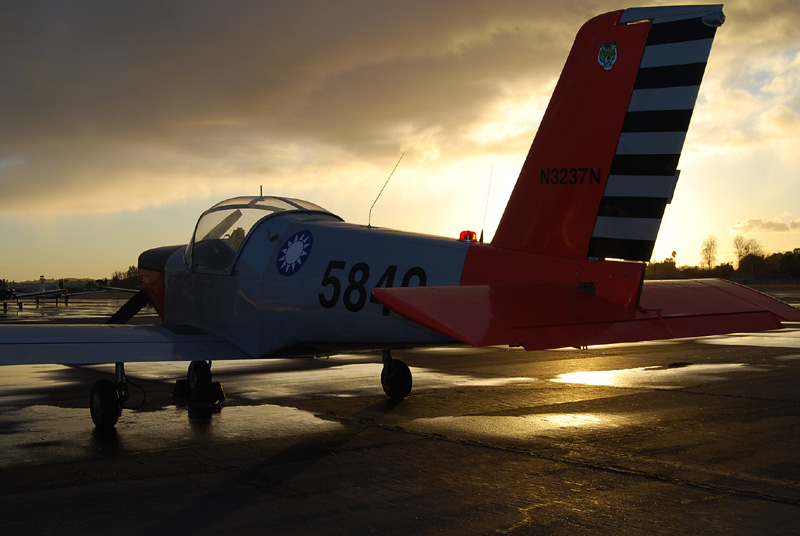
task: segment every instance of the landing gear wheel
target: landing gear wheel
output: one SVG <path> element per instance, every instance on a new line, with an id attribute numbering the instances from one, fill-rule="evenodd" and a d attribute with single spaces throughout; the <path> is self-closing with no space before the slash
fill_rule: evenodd
<path id="1" fill-rule="evenodd" d="M 384 352 L 383 367 L 381 375 L 381 383 L 385 393 L 390 398 L 394 400 L 399 400 L 403 399 L 410 394 L 412 387 L 412 375 L 410 369 L 403 361 L 391 358 L 388 351 Z"/>
<path id="2" fill-rule="evenodd" d="M 189 365 L 186 379 L 176 380 L 173 392 L 173 396 L 177 398 L 189 399 L 192 404 L 197 403 L 204 404 L 220 402 L 226 398 L 224 392 L 220 383 L 212 381 L 211 365 L 211 361 L 192 361 Z"/>
<path id="3" fill-rule="evenodd" d="M 207 384 L 212 381 L 211 368 L 211 364 L 207 361 L 192 361 L 188 367 L 187 378 L 190 389 L 195 390 L 200 384 Z"/>
<path id="4" fill-rule="evenodd" d="M 98 429 L 109 429 L 114 427 L 118 421 L 122 409 L 118 392 L 114 383 L 109 380 L 98 380 L 93 385 L 90 392 L 90 410 L 92 421 Z"/>

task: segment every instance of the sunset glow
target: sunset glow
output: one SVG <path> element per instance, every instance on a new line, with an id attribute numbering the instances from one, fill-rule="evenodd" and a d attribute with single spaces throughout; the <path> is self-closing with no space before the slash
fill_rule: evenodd
<path id="1" fill-rule="evenodd" d="M 0 25 L 6 46 L 1 48 L 4 116 L 0 149 L 0 228 L 3 232 L 0 279 L 23 280 L 51 277 L 106 277 L 135 263 L 140 251 L 162 245 L 187 243 L 200 212 L 224 198 L 259 193 L 307 199 L 354 223 L 366 224 L 369 209 L 401 154 L 404 158 L 373 211 L 372 225 L 457 237 L 464 228 L 480 232 L 485 216 L 487 240 L 494 232 L 578 28 L 593 15 L 630 6 L 611 1 L 405 2 L 401 4 L 311 1 L 298 3 L 202 2 L 20 2 L 7 6 Z M 733 260 L 733 234 L 756 238 L 768 253 L 800 248 L 800 6 L 790 0 L 736 0 L 725 3 L 726 24 L 718 31 L 680 163 L 681 175 L 672 205 L 668 205 L 652 259 L 661 261 L 676 250 L 678 264 L 698 264 L 701 241 L 709 234 L 719 237 L 721 262 Z"/>

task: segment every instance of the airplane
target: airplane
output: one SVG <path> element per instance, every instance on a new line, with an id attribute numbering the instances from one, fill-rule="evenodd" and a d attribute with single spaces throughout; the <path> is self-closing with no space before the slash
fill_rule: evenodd
<path id="1" fill-rule="evenodd" d="M 4 311 L 7 307 L 7 302 L 11 300 L 15 300 L 20 308 L 22 307 L 21 299 L 35 297 L 38 305 L 40 298 L 58 298 L 66 294 L 65 290 L 57 288 L 47 289 L 45 277 L 41 274 L 40 279 L 40 289 L 36 291 L 19 293 L 16 289 L 10 288 L 5 280 L 0 280 L 0 302 L 3 302 Z"/>
<path id="2" fill-rule="evenodd" d="M 4 302 L 8 300 L 13 299 L 15 295 L 15 289 L 9 287 L 7 282 L 4 280 L 0 280 L 0 301 Z"/>
<path id="3" fill-rule="evenodd" d="M 194 394 L 212 385 L 212 360 L 326 356 L 348 351 L 382 351 L 381 385 L 389 398 L 402 399 L 410 394 L 413 381 L 408 365 L 390 355 L 393 350 L 412 347 L 512 345 L 531 350 L 781 329 L 781 321 L 800 321 L 798 309 L 746 287 L 724 280 L 644 281 L 646 262 L 650 259 L 666 205 L 670 204 L 678 177 L 677 166 L 715 33 L 725 20 L 721 5 L 630 8 L 596 16 L 581 27 L 491 243 L 482 243 L 470 231 L 457 238 L 436 237 L 347 223 L 321 206 L 302 200 L 277 196 L 238 197 L 215 204 L 200 216 L 189 244 L 161 247 L 143 252 L 137 261 L 142 288 L 104 325 L 0 325 L 0 364 L 115 364 L 115 380 L 97 380 L 90 391 L 90 414 L 97 428 L 115 427 L 127 399 L 125 362 L 189 361 L 185 386 Z M 124 325 L 147 303 L 153 305 L 164 323 L 155 325 Z"/>

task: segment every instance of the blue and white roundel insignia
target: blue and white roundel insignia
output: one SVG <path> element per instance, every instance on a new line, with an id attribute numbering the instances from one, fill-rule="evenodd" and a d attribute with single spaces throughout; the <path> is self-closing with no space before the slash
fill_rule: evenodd
<path id="1" fill-rule="evenodd" d="M 307 231 L 301 231 L 288 238 L 281 247 L 277 259 L 277 268 L 280 274 L 287 276 L 293 275 L 300 269 L 307 259 L 312 247 L 313 241 L 313 236 L 311 232 Z"/>

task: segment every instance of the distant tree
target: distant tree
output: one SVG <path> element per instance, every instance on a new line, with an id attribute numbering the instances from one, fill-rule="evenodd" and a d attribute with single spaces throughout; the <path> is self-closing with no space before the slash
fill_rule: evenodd
<path id="1" fill-rule="evenodd" d="M 757 240 L 745 238 L 743 235 L 735 235 L 733 241 L 734 249 L 737 259 L 738 265 L 741 266 L 741 260 L 750 255 L 763 256 L 763 249 Z"/>
<path id="2" fill-rule="evenodd" d="M 735 271 L 731 263 L 726 263 L 715 266 L 708 274 L 710 276 L 716 278 L 729 279 L 733 275 Z"/>
<path id="3" fill-rule="evenodd" d="M 138 285 L 138 268 L 135 266 L 129 266 L 126 271 L 115 271 L 112 276 L 111 281 L 111 286 L 127 288 L 136 288 Z"/>
<path id="4" fill-rule="evenodd" d="M 780 272 L 783 277 L 794 279 L 796 282 L 800 283 L 800 249 L 795 249 L 791 252 L 785 252 L 780 259 Z"/>
<path id="5" fill-rule="evenodd" d="M 660 262 L 656 262 L 648 263 L 645 272 L 647 278 L 652 279 L 675 278 L 680 276 L 673 257 L 669 257 Z"/>
<path id="6" fill-rule="evenodd" d="M 712 235 L 708 235 L 703 241 L 700 252 L 701 256 L 701 265 L 710 271 L 716 262 L 718 249 L 718 241 L 716 237 Z"/>

